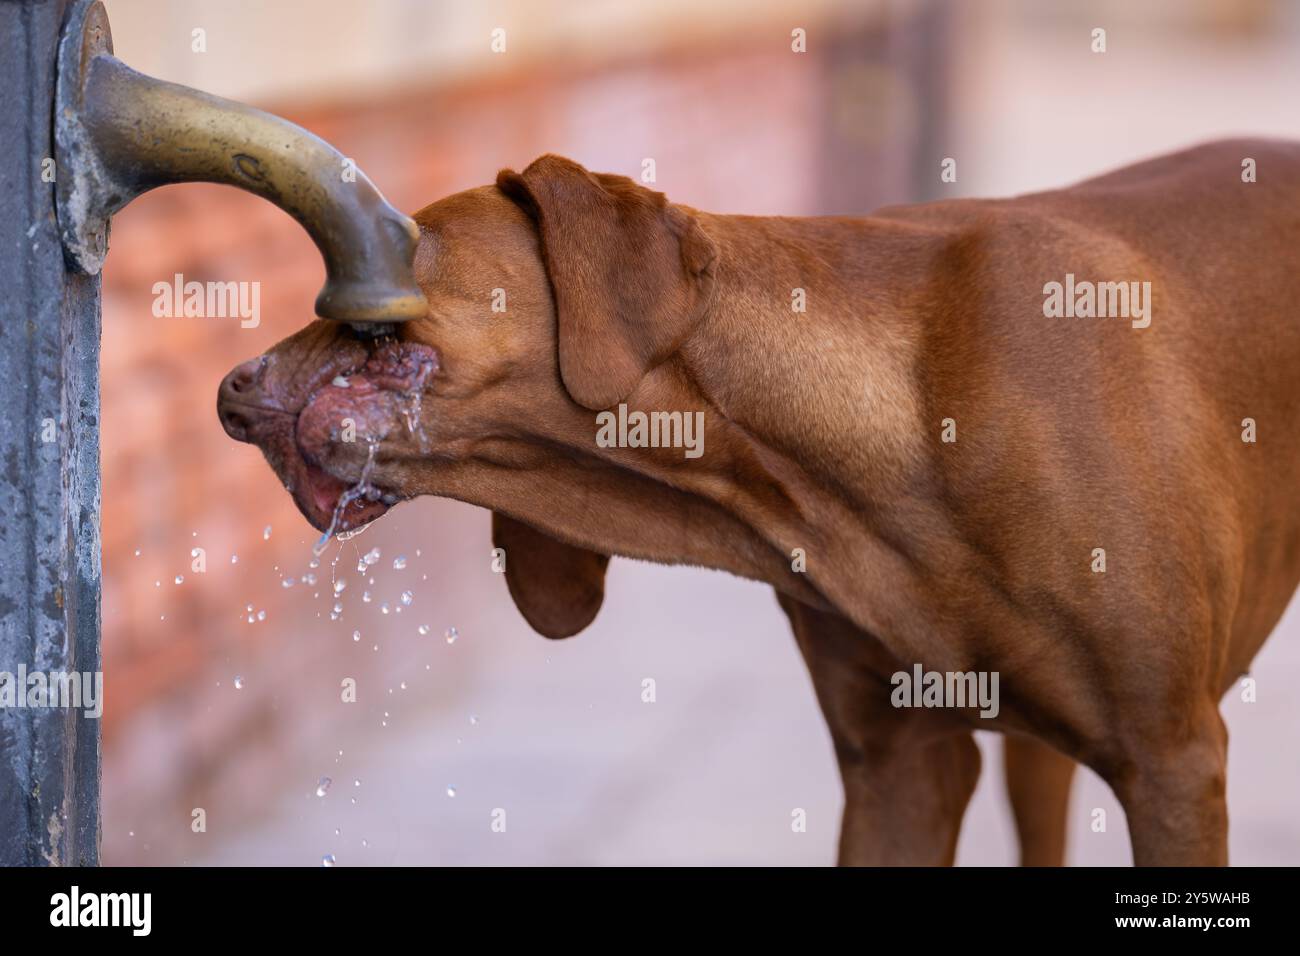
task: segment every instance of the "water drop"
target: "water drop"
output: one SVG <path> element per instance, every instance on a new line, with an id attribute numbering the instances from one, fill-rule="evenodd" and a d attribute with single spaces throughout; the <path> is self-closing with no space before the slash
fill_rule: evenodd
<path id="1" fill-rule="evenodd" d="M 376 547 L 365 554 L 363 560 L 366 565 L 372 565 L 378 562 L 380 558 L 380 549 Z"/>
<path id="2" fill-rule="evenodd" d="M 295 583 L 295 579 L 291 577 L 287 577 L 281 581 L 282 588 L 286 589 L 293 587 Z"/>
<path id="3" fill-rule="evenodd" d="M 242 689 L 244 685 L 244 681 L 242 677 L 238 675 L 234 677 L 233 683 L 236 690 Z"/>
<path id="4" fill-rule="evenodd" d="M 385 615 L 389 614 L 389 606 L 388 602 L 382 602 L 380 607 L 381 613 Z"/>
<path id="5" fill-rule="evenodd" d="M 456 788 L 453 786 L 448 786 L 446 789 L 447 797 L 456 797 Z"/>
<path id="6" fill-rule="evenodd" d="M 360 641 L 361 634 L 359 630 L 354 630 L 353 635 L 352 633 L 352 638 L 355 643 Z"/>
<path id="7" fill-rule="evenodd" d="M 327 776 L 322 776 L 319 781 L 316 790 L 317 797 L 324 797 L 328 791 L 332 783 L 332 779 Z"/>
<path id="8" fill-rule="evenodd" d="M 260 610 L 257 614 L 257 621 L 264 621 L 266 618 L 266 610 Z"/>
<path id="9" fill-rule="evenodd" d="M 363 603 L 370 603 L 372 599 L 371 593 L 368 591 L 364 591 L 362 597 Z"/>
<path id="10" fill-rule="evenodd" d="M 342 593 L 346 588 L 346 579 L 339 579 L 334 582 L 333 587 L 333 591 L 336 596 Z"/>
<path id="11" fill-rule="evenodd" d="M 141 555 L 141 550 L 136 548 L 133 555 L 137 557 Z"/>
<path id="12" fill-rule="evenodd" d="M 413 600 L 413 594 L 410 590 L 402 592 L 401 597 L 401 601 L 403 605 L 410 606 Z"/>
<path id="13" fill-rule="evenodd" d="M 179 585 L 183 583 L 184 579 L 182 575 L 176 575 L 174 579 L 174 584 Z"/>
<path id="14" fill-rule="evenodd" d="M 469 723 L 472 725 L 477 725 L 479 719 L 477 715 L 472 714 L 469 718 Z"/>
<path id="15" fill-rule="evenodd" d="M 271 525 L 267 525 L 263 531 L 263 540 L 269 540 L 272 532 L 272 528 Z"/>
<path id="16" fill-rule="evenodd" d="M 238 555 L 232 553 L 230 563 L 233 565 L 238 563 Z"/>
<path id="17" fill-rule="evenodd" d="M 417 629 L 418 633 L 422 636 L 428 635 L 430 633 L 430 629 L 428 625 L 422 624 Z"/>
<path id="18" fill-rule="evenodd" d="M 330 868 L 336 866 L 336 861 L 333 854 L 325 854 L 322 859 L 322 867 Z"/>
<path id="19" fill-rule="evenodd" d="M 445 634 L 445 639 L 448 644 L 453 644 L 457 639 L 459 635 L 456 627 L 453 626 L 448 628 Z"/>
<path id="20" fill-rule="evenodd" d="M 394 570 L 402 570 L 406 568 L 407 564 L 407 560 L 404 555 L 395 558 L 392 565 Z"/>

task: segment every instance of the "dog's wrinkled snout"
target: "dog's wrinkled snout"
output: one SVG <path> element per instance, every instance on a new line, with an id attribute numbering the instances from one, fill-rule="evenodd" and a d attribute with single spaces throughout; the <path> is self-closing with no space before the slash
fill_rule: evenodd
<path id="1" fill-rule="evenodd" d="M 267 363 L 264 356 L 241 363 L 225 376 L 218 389 L 218 415 L 224 429 L 230 437 L 242 442 L 251 442 L 250 433 L 258 416 L 268 414 L 271 410 L 266 408 L 262 389 Z"/>

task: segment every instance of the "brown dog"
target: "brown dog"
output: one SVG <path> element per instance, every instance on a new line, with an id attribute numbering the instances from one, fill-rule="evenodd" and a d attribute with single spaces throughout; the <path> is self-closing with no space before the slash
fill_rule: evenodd
<path id="1" fill-rule="evenodd" d="M 884 210 L 871 219 L 717 216 L 674 204 L 624 177 L 595 174 L 555 155 L 421 210 L 417 275 L 430 303 L 428 318 L 397 327 L 396 340 L 367 342 L 339 323 L 318 321 L 230 374 L 220 388 L 219 415 L 232 437 L 258 443 L 313 525 L 324 529 L 347 488 L 337 527 L 361 524 L 400 498 L 442 494 L 492 509 L 510 593 L 532 627 L 551 638 L 580 632 L 598 613 L 609 554 L 711 567 L 771 583 L 792 623 L 833 735 L 847 798 L 839 851 L 842 863 L 949 863 L 980 766 L 972 727 L 1005 731 L 1010 789 L 1026 864 L 1060 864 L 1070 779 L 1076 760 L 1099 772 L 1125 806 L 1137 864 L 1226 863 L 1225 730 L 1216 703 L 1261 648 L 1300 580 L 1300 443 L 1300 323 L 1287 312 L 1300 297 L 1300 145 L 1243 140 L 1199 147 L 1057 191 L 998 201 L 954 201 Z M 940 675 L 997 675 L 996 717 L 961 699 L 920 700 L 898 689 L 918 666 Z M 706 442 L 683 449 L 698 411 Z M 660 413 L 651 431 L 636 431 L 636 413 Z M 1258 182 L 1242 181 L 1246 158 L 1257 164 Z M 629 434 L 608 425 L 615 408 Z"/>

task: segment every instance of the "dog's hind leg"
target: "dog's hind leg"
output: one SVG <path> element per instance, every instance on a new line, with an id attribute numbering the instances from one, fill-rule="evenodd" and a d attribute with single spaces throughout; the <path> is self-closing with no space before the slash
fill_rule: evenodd
<path id="1" fill-rule="evenodd" d="M 1207 697 L 1174 724 L 1127 741 L 1127 759 L 1116 767 L 1099 770 L 1120 799 L 1127 816 L 1135 866 L 1222 866 L 1228 863 L 1226 789 L 1227 732 L 1215 700 Z"/>
<path id="2" fill-rule="evenodd" d="M 1066 819 L 1076 762 L 1034 738 L 1006 734 L 1003 739 L 1005 779 L 1020 844 L 1020 862 L 1022 866 L 1062 866 L 1065 860 L 1066 842 Z"/>
<path id="3" fill-rule="evenodd" d="M 843 780 L 845 803 L 839 846 L 840 865 L 952 865 L 962 818 L 979 776 L 980 756 L 970 729 L 945 712 L 896 708 L 891 705 L 890 675 L 901 668 L 878 641 L 837 614 L 821 611 L 782 596 L 779 601 L 789 617 L 830 730 Z"/>

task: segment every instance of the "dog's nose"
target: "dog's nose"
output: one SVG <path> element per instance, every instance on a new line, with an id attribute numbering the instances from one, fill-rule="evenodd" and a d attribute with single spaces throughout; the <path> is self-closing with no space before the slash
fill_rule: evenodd
<path id="1" fill-rule="evenodd" d="M 217 409 L 219 418 L 228 435 L 238 441 L 249 442 L 251 425 L 259 407 L 263 404 L 261 388 L 267 364 L 265 356 L 247 361 L 237 366 L 224 378 L 219 387 Z"/>

